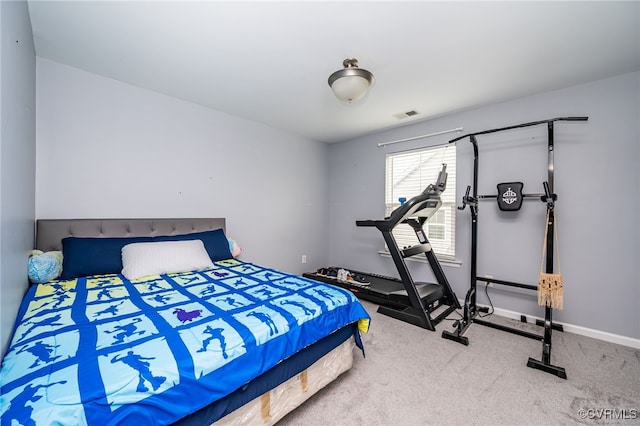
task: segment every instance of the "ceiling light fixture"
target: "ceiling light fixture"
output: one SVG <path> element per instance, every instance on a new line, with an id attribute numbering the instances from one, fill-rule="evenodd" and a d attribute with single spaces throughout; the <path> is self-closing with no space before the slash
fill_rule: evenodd
<path id="1" fill-rule="evenodd" d="M 374 77 L 372 73 L 367 70 L 359 68 L 357 59 L 353 58 L 346 58 L 343 62 L 344 69 L 339 70 L 330 75 L 328 82 L 337 98 L 341 100 L 349 103 L 357 101 L 366 95 L 369 88 L 374 83 Z"/>

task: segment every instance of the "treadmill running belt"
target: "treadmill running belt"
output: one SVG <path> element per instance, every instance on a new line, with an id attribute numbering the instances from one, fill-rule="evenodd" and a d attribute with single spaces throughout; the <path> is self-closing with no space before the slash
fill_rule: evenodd
<path id="1" fill-rule="evenodd" d="M 351 272 L 365 277 L 369 283 L 364 285 L 356 282 L 349 282 L 338 280 L 336 278 L 320 275 L 313 273 L 304 273 L 305 277 L 336 285 L 349 290 L 353 292 L 360 298 L 379 304 L 398 308 L 403 307 L 410 306 L 410 301 L 406 290 L 402 282 L 397 279 L 374 274 L 369 274 L 357 271 Z M 420 297 L 427 306 L 443 297 L 443 290 L 441 286 L 437 284 L 420 282 L 416 282 L 415 285 Z"/>

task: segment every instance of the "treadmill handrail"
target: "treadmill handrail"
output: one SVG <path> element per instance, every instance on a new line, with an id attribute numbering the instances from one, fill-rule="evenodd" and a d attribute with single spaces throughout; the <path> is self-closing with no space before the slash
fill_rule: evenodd
<path id="1" fill-rule="evenodd" d="M 368 227 L 375 226 L 376 226 L 376 220 L 356 220 L 356 226 L 365 227 L 370 226 Z"/>
<path id="2" fill-rule="evenodd" d="M 422 193 L 408 200 L 392 212 L 389 217 L 379 220 L 356 220 L 356 226 L 374 226 L 381 230 L 391 230 L 408 218 L 413 217 L 418 212 L 429 206 L 427 202 L 433 200 L 440 200 L 440 196 L 438 195 Z"/>

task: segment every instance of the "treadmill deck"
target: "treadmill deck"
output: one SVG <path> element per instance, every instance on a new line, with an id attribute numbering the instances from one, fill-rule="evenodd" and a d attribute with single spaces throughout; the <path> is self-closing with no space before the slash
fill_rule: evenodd
<path id="1" fill-rule="evenodd" d="M 402 281 L 396 278 L 373 274 L 369 274 L 357 271 L 350 271 L 353 273 L 365 277 L 370 284 L 364 284 L 354 281 L 349 281 L 339 280 L 335 277 L 331 277 L 314 273 L 304 273 L 303 276 L 312 279 L 335 285 L 350 290 L 358 297 L 381 305 L 399 308 L 410 306 L 410 301 Z M 415 286 L 418 293 L 424 304 L 428 306 L 441 299 L 443 295 L 443 288 L 438 284 L 422 282 L 415 282 Z"/>

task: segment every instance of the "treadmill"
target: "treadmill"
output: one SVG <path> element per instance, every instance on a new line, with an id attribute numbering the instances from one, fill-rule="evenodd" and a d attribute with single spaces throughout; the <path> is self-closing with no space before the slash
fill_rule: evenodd
<path id="1" fill-rule="evenodd" d="M 351 273 L 362 280 L 339 280 L 335 278 L 311 273 L 304 274 L 304 276 L 339 286 L 353 291 L 358 297 L 379 304 L 378 312 L 435 332 L 435 326 L 452 312 L 461 307 L 434 253 L 423 229 L 423 225 L 442 205 L 440 194 L 445 190 L 447 176 L 445 163 L 435 184 L 431 184 L 420 194 L 408 200 L 393 211 L 387 218 L 380 220 L 357 220 L 356 225 L 362 227 L 375 227 L 381 232 L 401 278 L 396 278 L 350 270 Z M 408 257 L 424 253 L 438 283 L 414 282 L 410 274 L 404 259 Z M 399 249 L 392 232 L 401 222 L 412 226 L 418 240 L 418 244 L 409 248 Z M 448 306 L 433 318 L 431 313 L 443 306 Z"/>

